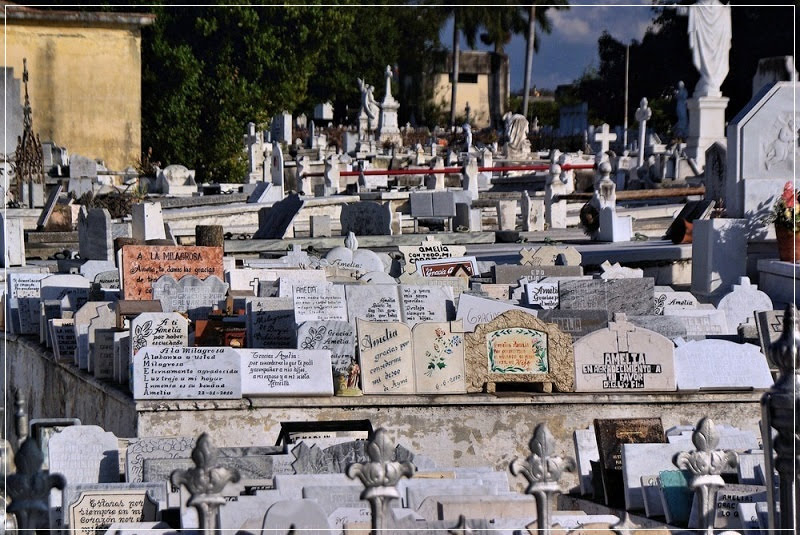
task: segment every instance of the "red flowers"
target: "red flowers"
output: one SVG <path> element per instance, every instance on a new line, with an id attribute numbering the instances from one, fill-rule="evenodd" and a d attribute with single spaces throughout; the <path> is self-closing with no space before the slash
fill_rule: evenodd
<path id="1" fill-rule="evenodd" d="M 786 208 L 793 209 L 797 200 L 797 193 L 794 191 L 792 182 L 790 181 L 785 184 L 781 198 L 784 203 Z"/>

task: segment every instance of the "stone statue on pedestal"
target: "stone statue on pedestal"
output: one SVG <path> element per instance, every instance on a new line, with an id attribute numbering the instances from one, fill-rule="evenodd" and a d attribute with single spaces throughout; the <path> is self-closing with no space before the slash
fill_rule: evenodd
<path id="1" fill-rule="evenodd" d="M 706 96 L 721 97 L 720 87 L 729 72 L 729 53 L 731 45 L 731 17 L 730 6 L 723 4 L 718 0 L 700 0 L 691 6 L 683 6 L 677 7 L 679 15 L 688 15 L 688 27 L 689 41 L 694 65 L 700 74 L 700 79 L 693 93 L 694 98 Z"/>

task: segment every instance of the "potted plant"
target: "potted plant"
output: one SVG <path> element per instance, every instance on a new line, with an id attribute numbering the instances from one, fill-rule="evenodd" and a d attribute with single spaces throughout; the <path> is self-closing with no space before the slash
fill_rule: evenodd
<path id="1" fill-rule="evenodd" d="M 779 260 L 797 263 L 800 259 L 800 218 L 800 207 L 798 206 L 800 191 L 793 188 L 793 183 L 790 181 L 785 184 L 782 194 L 775 204 L 770 220 L 774 222 L 779 251 Z"/>

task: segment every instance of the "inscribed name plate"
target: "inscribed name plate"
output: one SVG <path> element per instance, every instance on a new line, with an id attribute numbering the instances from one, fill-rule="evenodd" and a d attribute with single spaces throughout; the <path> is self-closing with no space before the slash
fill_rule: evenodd
<path id="1" fill-rule="evenodd" d="M 467 256 L 463 257 L 455 257 L 436 260 L 417 261 L 417 273 L 423 277 L 457 277 L 468 278 L 479 275 L 477 261 L 474 256 Z"/>
<path id="2" fill-rule="evenodd" d="M 358 318 L 379 322 L 396 322 L 401 320 L 398 288 L 397 284 L 371 284 L 367 285 L 349 285 L 345 286 L 347 302 L 348 315 L 351 320 Z"/>
<path id="3" fill-rule="evenodd" d="M 694 295 L 689 292 L 654 292 L 654 315 L 663 315 L 666 310 L 675 311 L 696 309 L 698 306 L 698 302 Z"/>
<path id="4" fill-rule="evenodd" d="M 188 314 L 191 319 L 204 319 L 215 308 L 223 308 L 229 285 L 213 274 L 203 279 L 190 275 L 185 276 L 178 280 L 169 275 L 164 275 L 152 284 L 152 299 L 160 301 L 164 312 L 179 312 Z"/>
<path id="5" fill-rule="evenodd" d="M 70 319 L 52 319 L 48 321 L 50 329 L 50 337 L 52 341 L 54 355 L 57 361 L 63 360 L 72 362 L 74 358 L 77 346 L 76 336 L 75 338 L 74 320 Z"/>
<path id="6" fill-rule="evenodd" d="M 724 340 L 705 340 L 688 342 L 675 349 L 675 371 L 678 390 L 693 390 L 739 388 L 769 389 L 774 383 L 766 359 L 757 346 L 750 344 L 741 344 Z"/>
<path id="7" fill-rule="evenodd" d="M 148 246 L 137 246 L 130 245 L 122 247 L 122 279 L 124 300 L 145 300 L 152 299 L 152 284 L 164 275 L 170 275 L 176 280 L 188 275 L 203 279 L 213 275 L 222 280 L 224 276 L 223 257 L 223 248 L 219 247 Z"/>
<path id="8" fill-rule="evenodd" d="M 579 277 L 583 276 L 583 268 L 580 266 L 522 265 L 511 265 L 502 264 L 494 266 L 492 271 L 494 278 L 496 284 L 517 284 L 520 279 L 524 279 L 528 282 L 536 282 L 545 277 Z"/>
<path id="9" fill-rule="evenodd" d="M 78 501 L 69 506 L 69 532 L 81 535 L 95 535 L 98 531 L 103 532 L 114 523 L 148 522 L 156 520 L 158 515 L 158 504 L 153 501 L 146 490 L 119 490 L 111 492 L 103 491 L 90 491 L 82 492 Z"/>
<path id="10" fill-rule="evenodd" d="M 713 527 L 716 529 L 729 530 L 743 529 L 744 525 L 739 515 L 737 505 L 743 503 L 767 502 L 767 490 L 765 486 L 753 485 L 734 485 L 729 485 L 717 490 L 714 502 L 715 507 Z"/>
<path id="11" fill-rule="evenodd" d="M 581 392 L 626 392 L 649 391 L 674 391 L 676 387 L 673 354 L 673 343 L 668 339 L 654 332 L 638 328 L 624 320 L 609 323 L 609 327 L 589 334 L 574 343 L 575 361 L 575 390 Z"/>
<path id="12" fill-rule="evenodd" d="M 247 345 L 251 348 L 296 348 L 296 325 L 292 299 L 284 298 L 248 298 L 246 307 L 247 317 Z"/>
<path id="13" fill-rule="evenodd" d="M 525 288 L 527 300 L 529 305 L 539 307 L 543 309 L 553 309 L 558 307 L 559 301 L 558 282 L 537 282 L 525 284 Z"/>
<path id="14" fill-rule="evenodd" d="M 164 346 L 179 347 L 188 345 L 188 320 L 179 314 L 164 312 L 157 313 L 153 312 L 144 312 L 130 320 L 131 353 L 135 355 L 140 349 L 150 346 Z"/>
<path id="15" fill-rule="evenodd" d="M 92 368 L 94 377 L 98 379 L 113 379 L 114 357 L 114 341 L 115 329 L 97 329 L 95 332 L 95 340 L 92 350 L 92 357 L 93 363 Z"/>
<path id="16" fill-rule="evenodd" d="M 356 318 L 361 369 L 362 389 L 365 394 L 414 394 L 413 354 L 411 344 L 411 329 L 401 322 L 371 322 Z"/>
<path id="17" fill-rule="evenodd" d="M 342 374 L 347 374 L 349 366 L 355 359 L 355 328 L 351 323 L 343 321 L 310 321 L 302 324 L 298 327 L 297 334 L 298 348 L 304 350 L 328 350 L 331 354 L 331 364 L 334 370 Z"/>
<path id="18" fill-rule="evenodd" d="M 242 394 L 258 396 L 287 395 L 333 395 L 333 386 L 330 351 L 325 350 L 259 349 L 238 349 L 242 362 Z"/>
<path id="19" fill-rule="evenodd" d="M 449 245 L 445 245 L 431 236 L 427 236 L 419 245 L 407 246 L 399 246 L 398 248 L 405 260 L 405 273 L 411 274 L 417 271 L 417 261 L 434 260 L 455 257 L 460 257 L 464 255 L 466 251 L 466 246 Z"/>
<path id="20" fill-rule="evenodd" d="M 343 285 L 327 284 L 295 284 L 293 288 L 293 299 L 295 314 L 295 319 L 298 324 L 307 321 L 322 321 L 335 320 L 348 321 L 347 309 L 344 289 Z"/>
<path id="21" fill-rule="evenodd" d="M 241 357 L 234 349 L 222 347 L 144 347 L 133 358 L 133 399 L 241 399 L 241 386 L 240 371 Z"/>
<path id="22" fill-rule="evenodd" d="M 446 322 L 435 322 L 417 323 L 412 330 L 416 387 L 416 392 L 422 394 L 466 393 L 466 378 L 464 358 L 464 332 L 460 321 L 450 323 Z"/>
<path id="23" fill-rule="evenodd" d="M 420 322 L 443 322 L 454 316 L 453 292 L 451 287 L 444 287 L 413 285 L 400 285 L 401 306 L 403 321 L 412 327 Z"/>
<path id="24" fill-rule="evenodd" d="M 40 281 L 49 275 L 49 273 L 32 273 L 8 272 L 8 288 L 6 297 L 7 301 L 6 306 L 8 313 L 7 321 L 10 328 L 9 331 L 21 334 L 33 334 L 37 331 L 39 324 Z"/>
<path id="25" fill-rule="evenodd" d="M 611 279 L 571 280 L 559 282 L 559 305 L 561 309 L 606 309 L 610 315 L 616 312 L 621 312 L 631 315 L 652 315 L 654 308 L 654 279 L 646 277 L 635 279 Z"/>

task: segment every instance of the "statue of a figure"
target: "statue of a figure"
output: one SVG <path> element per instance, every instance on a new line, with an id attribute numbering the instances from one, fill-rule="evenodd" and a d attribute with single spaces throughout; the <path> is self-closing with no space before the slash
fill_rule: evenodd
<path id="1" fill-rule="evenodd" d="M 683 81 L 678 81 L 678 87 L 675 93 L 676 105 L 677 123 L 675 127 L 675 133 L 677 137 L 686 138 L 688 131 L 688 123 L 687 100 L 688 94 Z"/>
<path id="2" fill-rule="evenodd" d="M 688 26 L 689 42 L 692 52 L 693 62 L 700 75 L 700 79 L 693 93 L 694 98 L 705 96 L 721 97 L 720 87 L 729 72 L 729 53 L 731 45 L 731 17 L 730 6 L 723 4 L 718 0 L 698 0 L 695 4 L 688 6 L 677 6 L 678 15 L 688 15 Z"/>
<path id="3" fill-rule="evenodd" d="M 529 124 L 527 119 L 522 114 L 513 114 L 509 112 L 504 115 L 503 119 L 505 124 L 505 133 L 508 140 L 508 144 L 510 149 L 517 151 L 523 150 L 529 131 Z"/>
<path id="4" fill-rule="evenodd" d="M 465 152 L 470 152 L 472 145 L 472 135 L 471 126 L 469 123 L 465 123 L 462 127 L 465 135 Z"/>
<path id="5" fill-rule="evenodd" d="M 373 94 L 374 90 L 373 86 L 366 84 L 363 80 L 359 78 L 358 81 L 362 99 L 361 100 L 361 109 L 368 119 L 368 131 L 374 130 L 378 116 L 379 108 Z"/>

